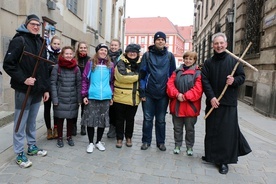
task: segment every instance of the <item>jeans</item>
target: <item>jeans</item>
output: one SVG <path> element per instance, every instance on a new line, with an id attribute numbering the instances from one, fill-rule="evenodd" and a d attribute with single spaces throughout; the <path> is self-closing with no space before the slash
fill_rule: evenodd
<path id="1" fill-rule="evenodd" d="M 167 96 L 164 97 L 160 99 L 155 99 L 148 97 L 146 97 L 146 101 L 142 101 L 143 117 L 143 126 L 142 130 L 143 132 L 142 139 L 142 143 L 146 143 L 149 145 L 151 144 L 152 138 L 153 119 L 155 116 L 155 127 L 156 141 L 157 145 L 164 144 L 165 142 L 166 126 L 165 117 L 167 112 L 168 102 L 169 101 Z"/>
<path id="2" fill-rule="evenodd" d="M 41 95 L 33 96 L 35 95 L 29 95 L 23 114 L 21 119 L 19 128 L 17 132 L 15 132 L 16 125 L 17 125 L 23 102 L 26 94 L 21 92 L 15 91 L 15 107 L 14 120 L 13 141 L 13 145 L 14 151 L 17 155 L 18 154 L 24 151 L 24 140 L 26 135 L 26 137 L 28 146 L 35 145 L 36 143 L 36 118 L 39 110 L 40 104 L 42 97 Z"/>

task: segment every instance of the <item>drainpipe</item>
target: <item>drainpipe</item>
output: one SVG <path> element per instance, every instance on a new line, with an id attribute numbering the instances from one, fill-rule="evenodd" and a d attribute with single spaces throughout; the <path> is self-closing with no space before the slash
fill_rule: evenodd
<path id="1" fill-rule="evenodd" d="M 233 6 L 234 13 L 234 17 L 233 30 L 233 39 L 232 52 L 235 53 L 235 32 L 236 28 L 235 30 L 236 26 L 236 10 L 237 12 L 236 6 L 237 8 L 236 4 L 236 0 L 233 0 L 232 6 Z"/>

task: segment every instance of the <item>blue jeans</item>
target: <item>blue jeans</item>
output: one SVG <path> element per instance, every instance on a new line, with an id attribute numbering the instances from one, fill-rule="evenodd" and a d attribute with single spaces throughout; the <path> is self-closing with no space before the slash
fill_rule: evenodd
<path id="1" fill-rule="evenodd" d="M 156 141 L 157 145 L 163 144 L 165 143 L 166 127 L 165 117 L 167 112 L 168 102 L 169 101 L 167 96 L 160 99 L 155 99 L 148 97 L 146 97 L 146 101 L 142 101 L 143 117 L 143 127 L 142 131 L 143 131 L 142 139 L 142 143 L 146 143 L 149 145 L 151 144 L 152 138 L 153 119 L 155 116 L 155 127 Z"/>
<path id="2" fill-rule="evenodd" d="M 18 154 L 24 151 L 24 140 L 26 136 L 28 146 L 36 144 L 36 119 L 40 106 L 40 104 L 42 97 L 41 95 L 32 96 L 34 95 L 29 95 L 23 115 L 20 124 L 18 131 L 19 132 L 15 132 L 15 130 L 17 123 L 21 110 L 22 104 L 24 100 L 26 94 L 21 92 L 15 91 L 15 107 L 14 120 L 13 141 L 13 145 L 14 151 L 17 155 Z"/>

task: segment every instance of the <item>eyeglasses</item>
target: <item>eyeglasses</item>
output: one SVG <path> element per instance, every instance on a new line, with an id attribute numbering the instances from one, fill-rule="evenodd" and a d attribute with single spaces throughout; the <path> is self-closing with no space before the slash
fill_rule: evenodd
<path id="1" fill-rule="evenodd" d="M 29 23 L 30 25 L 34 27 L 35 26 L 40 27 L 41 25 L 41 23 L 36 24 L 38 23 Z"/>

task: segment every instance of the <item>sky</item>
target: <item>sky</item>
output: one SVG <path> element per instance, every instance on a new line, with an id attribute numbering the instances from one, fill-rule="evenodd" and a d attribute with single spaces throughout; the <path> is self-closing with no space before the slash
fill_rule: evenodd
<path id="1" fill-rule="evenodd" d="M 186 26 L 193 25 L 194 4 L 194 0 L 126 0 L 126 18 L 129 17 L 133 18 L 150 17 L 166 17 L 174 24 L 180 26 Z"/>

